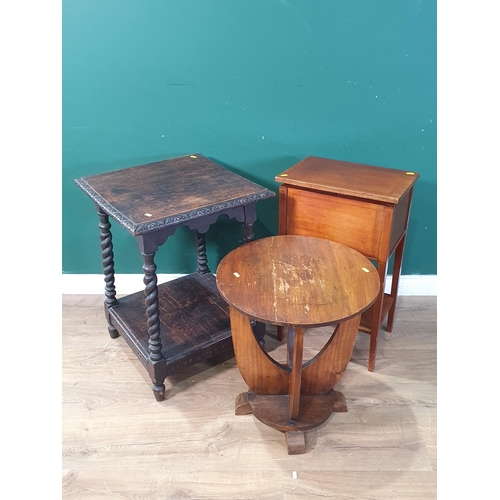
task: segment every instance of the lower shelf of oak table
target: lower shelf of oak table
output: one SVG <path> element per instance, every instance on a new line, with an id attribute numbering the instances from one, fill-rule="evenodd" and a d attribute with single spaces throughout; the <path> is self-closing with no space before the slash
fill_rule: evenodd
<path id="1" fill-rule="evenodd" d="M 360 322 L 359 331 L 367 333 L 371 332 L 371 325 L 373 314 L 373 306 L 366 311 L 362 314 Z M 394 302 L 394 298 L 388 294 L 384 294 L 384 296 L 382 308 L 381 321 L 385 318 L 389 310 Z"/>
<path id="2" fill-rule="evenodd" d="M 162 354 L 165 359 L 167 376 L 181 368 L 191 365 L 232 349 L 232 342 L 228 307 L 219 295 L 213 275 L 193 273 L 189 275 L 158 285 L 158 293 L 160 324 L 160 338 L 162 346 Z M 149 363 L 149 338 L 146 320 L 146 308 L 143 291 L 120 298 L 118 303 L 109 309 L 110 321 L 125 339 L 146 368 Z"/>

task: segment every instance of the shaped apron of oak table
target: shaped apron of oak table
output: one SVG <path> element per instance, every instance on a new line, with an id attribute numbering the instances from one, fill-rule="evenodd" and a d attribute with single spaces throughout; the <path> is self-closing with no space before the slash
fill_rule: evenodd
<path id="1" fill-rule="evenodd" d="M 303 432 L 324 423 L 334 411 L 348 411 L 343 394 L 333 389 L 343 374 L 351 357 L 359 325 L 361 313 L 370 307 L 378 296 L 380 283 L 377 271 L 368 259 L 358 252 L 346 246 L 329 240 L 303 236 L 282 235 L 258 240 L 233 250 L 221 260 L 216 273 L 216 283 L 222 297 L 229 305 L 234 350 L 238 368 L 250 391 L 236 397 L 236 415 L 251 413 L 264 424 L 285 432 L 289 454 L 305 453 L 305 440 Z M 251 328 L 251 320 L 281 326 L 287 331 L 288 360 L 286 365 L 276 362 L 259 344 Z M 334 332 L 324 347 L 316 356 L 304 363 L 303 351 L 305 328 L 334 325 Z"/>

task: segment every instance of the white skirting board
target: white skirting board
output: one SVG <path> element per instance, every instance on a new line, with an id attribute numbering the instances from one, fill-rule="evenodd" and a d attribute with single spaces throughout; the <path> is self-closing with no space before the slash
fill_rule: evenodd
<path id="1" fill-rule="evenodd" d="M 100 274 L 62 274 L 62 294 L 104 294 L 104 277 Z M 437 296 L 437 275 L 403 275 L 400 277 L 398 295 L 415 296 Z M 115 279 L 116 293 L 120 295 L 133 293 L 144 289 L 143 279 L 143 275 L 139 274 L 116 274 Z M 158 283 L 163 283 L 182 276 L 182 274 L 158 274 Z M 390 290 L 392 280 L 392 276 L 388 275 L 386 279 L 386 293 Z"/>

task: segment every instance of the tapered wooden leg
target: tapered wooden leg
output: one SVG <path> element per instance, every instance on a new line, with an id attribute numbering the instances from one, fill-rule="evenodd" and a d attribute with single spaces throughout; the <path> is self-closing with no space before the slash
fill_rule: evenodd
<path id="1" fill-rule="evenodd" d="M 398 291 L 399 277 L 400 279 L 405 242 L 406 235 L 404 235 L 398 245 L 395 252 L 394 257 L 393 271 L 391 287 L 391 297 L 393 298 L 393 302 L 389 310 L 388 314 L 386 330 L 389 332 L 392 332 Z"/>
<path id="2" fill-rule="evenodd" d="M 370 343 L 368 363 L 368 371 L 372 372 L 374 371 L 377 347 L 378 335 L 381 319 L 383 304 L 385 284 L 385 280 L 387 269 L 387 262 L 378 262 L 377 269 L 380 281 L 380 288 L 379 295 L 373 306 L 373 313 L 370 334 Z"/>

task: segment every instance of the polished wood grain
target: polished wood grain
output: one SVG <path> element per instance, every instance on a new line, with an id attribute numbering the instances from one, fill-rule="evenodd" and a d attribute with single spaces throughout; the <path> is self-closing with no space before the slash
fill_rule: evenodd
<path id="1" fill-rule="evenodd" d="M 112 340 L 106 334 L 107 323 L 102 313 L 102 295 L 67 295 L 62 297 L 62 435 L 62 497 L 66 500 L 101 500 L 106 499 L 147 500 L 240 500 L 244 499 L 308 500 L 312 498 L 394 500 L 428 500 L 436 497 L 437 483 L 436 297 L 399 297 L 393 332 L 380 331 L 376 373 L 366 371 L 369 336 L 357 335 L 352 357 L 338 387 L 345 395 L 350 411 L 336 414 L 321 426 L 308 431 L 305 437 L 306 454 L 287 455 L 281 435 L 252 416 L 235 416 L 235 397 L 247 389 L 233 357 L 219 357 L 218 362 L 206 361 L 184 368 L 166 380 L 167 399 L 160 403 L 151 398 L 148 375 L 123 338 Z M 331 326 L 307 330 L 304 339 L 304 358 L 312 359 L 331 335 Z M 266 347 L 270 355 L 284 363 L 287 359 L 286 344 L 275 341 L 275 328 L 268 327 Z"/>
<path id="2" fill-rule="evenodd" d="M 303 354 L 304 332 L 304 328 L 299 327 L 294 330 L 294 342 L 292 354 L 292 360 L 290 368 L 291 370 L 289 378 L 289 386 L 288 390 L 289 400 L 288 417 L 292 420 L 297 420 L 299 415 L 299 410 L 301 399 L 301 390 L 302 372 Z"/>
<path id="3" fill-rule="evenodd" d="M 351 356 L 361 313 L 372 305 L 379 293 L 379 280 L 374 266 L 359 253 L 347 247 L 325 239 L 300 236 L 277 236 L 263 239 L 232 251 L 221 261 L 217 270 L 217 285 L 221 295 L 229 304 L 234 351 L 238 367 L 249 388 L 248 399 L 239 394 L 236 401 L 236 414 L 247 413 L 250 409 L 255 417 L 270 426 L 286 433 L 293 432 L 294 439 L 286 438 L 288 454 L 305 453 L 304 441 L 296 434 L 323 424 L 335 409 L 336 396 L 333 387 L 343 374 Z M 283 327 L 288 331 L 287 366 L 277 363 L 259 345 L 250 325 L 251 318 Z M 325 346 L 312 360 L 304 364 L 303 353 L 305 326 L 321 326 L 326 324 L 337 325 Z"/>
<path id="4" fill-rule="evenodd" d="M 111 338 L 124 337 L 150 374 L 154 396 L 159 402 L 165 398 L 164 379 L 180 366 L 196 363 L 232 348 L 228 309 L 218 294 L 213 276 L 208 265 L 205 234 L 222 214 L 243 223 L 243 236 L 245 243 L 254 240 L 253 226 L 256 220 L 256 202 L 274 196 L 274 193 L 228 170 L 200 154 L 195 154 L 101 173 L 77 179 L 75 183 L 94 201 L 98 213 L 106 300 L 104 309 Z M 134 235 L 143 260 L 144 290 L 120 299 L 116 299 L 114 251 L 111 227 L 111 219 Z M 169 283 L 158 283 L 155 259 L 157 251 L 176 231 L 179 226 L 185 226 L 194 231 L 197 253 L 197 271 Z"/>
<path id="5" fill-rule="evenodd" d="M 392 330 L 397 299 L 397 293 L 414 185 L 419 173 L 310 156 L 275 177 L 281 185 L 279 191 L 279 235 L 291 234 L 324 238 L 344 244 L 356 250 L 375 262 L 380 280 L 380 291 L 376 303 L 361 317 L 360 330 L 370 334 L 370 344 L 368 370 L 374 371 L 379 327 L 387 316 L 386 330 Z M 389 261 L 394 254 L 391 291 L 384 293 Z M 278 338 L 284 338 L 283 331 L 278 329 Z"/>
<path id="6" fill-rule="evenodd" d="M 381 167 L 312 156 L 309 156 L 276 177 L 276 181 L 288 184 L 351 197 L 368 199 L 393 204 L 397 204 L 402 196 L 411 188 L 418 177 L 418 173 Z"/>
<path id="7" fill-rule="evenodd" d="M 119 223 L 135 235 L 211 214 L 222 213 L 231 207 L 247 204 L 252 201 L 273 197 L 274 193 L 230 171 L 197 152 L 192 155 L 91 175 L 76 180 L 77 185 L 102 206 Z"/>
<path id="8" fill-rule="evenodd" d="M 268 394 L 288 394 L 289 384 L 289 373 L 256 342 L 248 318 L 234 308 L 230 308 L 230 313 L 231 327 L 233 331 L 237 331 L 238 335 L 233 335 L 233 346 L 236 358 L 242 360 L 239 366 L 242 377 L 255 394 L 261 395 Z"/>
<path id="9" fill-rule="evenodd" d="M 327 392 L 338 383 L 345 371 L 351 357 L 355 342 L 360 318 L 357 316 L 339 324 L 333 329 L 331 336 L 319 353 L 305 364 L 302 374 L 302 385 L 301 390 L 303 394 L 323 394 Z"/>
<path id="10" fill-rule="evenodd" d="M 222 297 L 233 307 L 253 319 L 277 325 L 318 326 L 346 320 L 367 309 L 377 297 L 380 285 L 376 270 L 372 264 L 358 252 L 343 245 L 320 238 L 295 236 L 276 236 L 259 240 L 237 248 L 223 258 L 217 269 L 216 283 Z"/>

